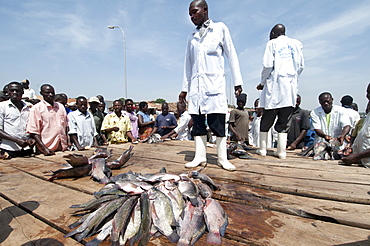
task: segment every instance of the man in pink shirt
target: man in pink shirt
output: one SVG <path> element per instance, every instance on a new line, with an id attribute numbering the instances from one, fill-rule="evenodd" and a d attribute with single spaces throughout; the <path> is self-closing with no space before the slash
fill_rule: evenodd
<path id="1" fill-rule="evenodd" d="M 27 126 L 27 131 L 36 141 L 36 147 L 43 155 L 55 155 L 54 151 L 64 151 L 68 149 L 67 132 L 67 127 L 68 119 L 63 105 L 57 102 L 53 101 L 55 94 L 54 87 L 48 84 L 41 85 L 40 93 L 43 97 L 43 100 L 36 104 L 31 109 Z"/>

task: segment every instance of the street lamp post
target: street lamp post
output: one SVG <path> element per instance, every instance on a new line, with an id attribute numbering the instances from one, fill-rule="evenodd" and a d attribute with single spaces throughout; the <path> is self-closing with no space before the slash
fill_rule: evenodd
<path id="1" fill-rule="evenodd" d="M 124 76 L 125 90 L 125 99 L 127 99 L 127 81 L 126 64 L 126 44 L 125 35 L 123 29 L 119 26 L 108 26 L 109 29 L 113 29 L 117 28 L 121 30 L 123 36 L 124 50 L 124 75 L 125 77 Z"/>

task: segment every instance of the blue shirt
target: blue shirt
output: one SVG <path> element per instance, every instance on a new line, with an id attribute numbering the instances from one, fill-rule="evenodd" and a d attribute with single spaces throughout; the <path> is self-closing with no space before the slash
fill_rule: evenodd
<path id="1" fill-rule="evenodd" d="M 167 129 L 169 128 L 163 129 L 162 130 L 162 126 L 177 126 L 177 122 L 175 116 L 172 114 L 168 113 L 165 117 L 163 114 L 158 115 L 155 121 L 155 125 L 154 126 L 158 128 L 157 133 L 162 136 L 163 136 L 167 134 L 173 130 L 174 129 Z"/>

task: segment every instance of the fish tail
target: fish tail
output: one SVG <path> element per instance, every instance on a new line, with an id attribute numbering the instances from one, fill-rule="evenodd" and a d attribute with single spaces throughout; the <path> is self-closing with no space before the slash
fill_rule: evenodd
<path id="1" fill-rule="evenodd" d="M 207 236 L 207 243 L 214 244 L 221 244 L 221 237 L 219 233 L 217 233 L 209 232 Z"/>

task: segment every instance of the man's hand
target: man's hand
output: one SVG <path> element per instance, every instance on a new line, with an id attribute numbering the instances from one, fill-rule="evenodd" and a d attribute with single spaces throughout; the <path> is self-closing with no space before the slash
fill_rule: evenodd
<path id="1" fill-rule="evenodd" d="M 360 158 L 359 158 L 357 154 L 350 154 L 349 156 L 345 157 L 344 156 L 341 160 L 343 161 L 343 163 L 348 165 L 357 163 L 362 159 Z"/>
<path id="2" fill-rule="evenodd" d="M 117 131 L 115 132 L 119 131 L 119 127 L 112 127 L 112 129 L 111 127 L 112 131 Z"/>
<path id="3" fill-rule="evenodd" d="M 179 95 L 179 102 L 181 102 L 179 103 L 186 102 L 186 100 L 187 92 L 183 92 L 183 90 Z"/>
<path id="4" fill-rule="evenodd" d="M 258 84 L 256 88 L 258 90 L 263 90 L 264 86 L 265 85 L 259 84 Z"/>

